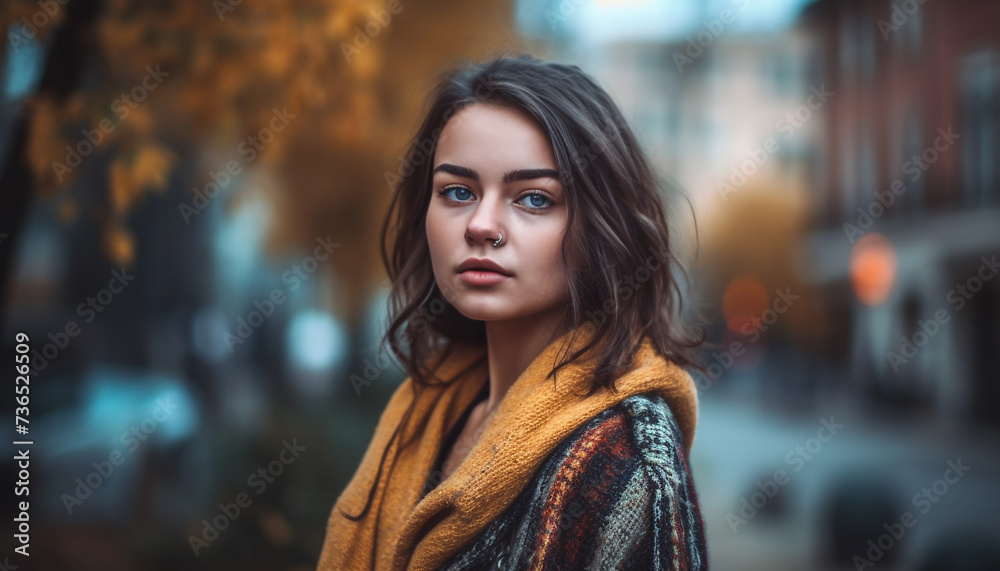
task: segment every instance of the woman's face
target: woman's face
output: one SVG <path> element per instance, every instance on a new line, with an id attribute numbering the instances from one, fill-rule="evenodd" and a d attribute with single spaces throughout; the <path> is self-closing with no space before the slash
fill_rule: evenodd
<path id="1" fill-rule="evenodd" d="M 567 208 L 551 147 L 544 131 L 531 119 L 519 111 L 504 107 L 477 103 L 465 107 L 449 119 L 441 133 L 434 157 L 431 196 L 426 217 L 426 231 L 435 278 L 447 301 L 468 318 L 485 321 L 561 316 L 568 292 L 560 249 L 568 218 Z M 497 263 L 506 275 L 473 270 L 463 272 L 459 266 L 471 258 L 484 259 Z M 497 248 L 493 244 L 502 232 L 503 240 Z"/>

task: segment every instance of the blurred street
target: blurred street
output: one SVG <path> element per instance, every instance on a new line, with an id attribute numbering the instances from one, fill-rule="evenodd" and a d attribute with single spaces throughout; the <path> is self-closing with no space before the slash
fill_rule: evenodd
<path id="1" fill-rule="evenodd" d="M 16 430 L 0 468 L 8 490 L 30 489 L 30 511 L 16 492 L 4 494 L 2 568 L 111 570 L 314 570 L 332 506 L 356 468 L 388 399 L 404 379 L 400 365 L 377 347 L 385 326 L 388 286 L 379 250 L 381 225 L 399 175 L 429 157 L 405 155 L 436 76 L 464 60 L 525 53 L 578 66 L 606 89 L 621 109 L 656 170 L 671 226 L 671 248 L 690 273 L 683 318 L 705 327 L 704 374 L 695 373 L 701 406 L 691 461 L 707 529 L 712 570 L 1000 570 L 1000 212 L 1000 3 L 992 0 L 488 0 L 220 2 L 74 0 L 68 3 L 9 0 L 0 7 L 7 42 L 0 52 L 0 324 L 4 357 L 30 373 L 30 391 L 8 382 L 0 423 Z M 30 513 L 31 560 L 15 553 L 19 515 Z M 16 456 L 31 448 L 25 481 Z"/>

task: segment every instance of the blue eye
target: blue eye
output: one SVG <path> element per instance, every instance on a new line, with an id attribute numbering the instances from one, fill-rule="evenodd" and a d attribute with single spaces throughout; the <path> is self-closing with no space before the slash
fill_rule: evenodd
<path id="1" fill-rule="evenodd" d="M 456 185 L 442 188 L 438 193 L 443 198 L 452 202 L 461 203 L 470 202 L 474 195 L 471 190 L 463 186 Z M 534 192 L 523 196 L 516 201 L 525 205 L 531 210 L 540 211 L 545 211 L 552 207 L 553 201 L 546 195 L 538 192 Z"/>
<path id="2" fill-rule="evenodd" d="M 550 207 L 551 205 L 545 203 L 551 203 L 552 201 L 546 195 L 539 193 L 532 193 L 525 196 L 518 200 L 521 201 L 527 199 L 527 205 L 536 210 L 544 210 Z"/>
<path id="3" fill-rule="evenodd" d="M 446 187 L 440 191 L 440 195 L 444 196 L 453 200 L 460 202 L 464 202 L 473 195 L 470 190 L 464 187 L 458 186 L 454 186 L 450 187 Z M 463 196 L 460 199 L 459 197 L 453 198 L 447 197 L 450 192 L 455 191 L 457 193 L 461 192 Z"/>

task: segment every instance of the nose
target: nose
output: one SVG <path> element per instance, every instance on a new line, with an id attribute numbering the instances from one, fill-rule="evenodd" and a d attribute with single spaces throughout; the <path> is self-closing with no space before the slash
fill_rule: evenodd
<path id="1" fill-rule="evenodd" d="M 498 198 L 483 198 L 476 207 L 468 223 L 465 236 L 468 243 L 474 245 L 485 242 L 494 243 L 502 231 L 503 208 Z"/>

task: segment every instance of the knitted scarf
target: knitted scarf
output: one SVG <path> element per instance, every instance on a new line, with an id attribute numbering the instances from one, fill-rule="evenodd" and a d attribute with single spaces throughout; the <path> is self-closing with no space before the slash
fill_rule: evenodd
<path id="1" fill-rule="evenodd" d="M 485 346 L 458 342 L 449 356 L 433 368 L 440 379 L 456 381 L 422 388 L 407 378 L 394 393 L 381 416 L 371 442 L 359 466 L 332 510 L 317 571 L 366 570 L 435 570 L 511 504 L 551 452 L 579 426 L 628 397 L 653 390 L 663 396 L 674 415 L 684 438 L 685 453 L 691 451 L 697 416 L 697 394 L 692 378 L 682 368 L 660 356 L 646 338 L 635 356 L 635 368 L 616 379 L 617 393 L 603 388 L 589 397 L 581 397 L 590 387 L 593 360 L 582 358 L 558 370 L 554 379 L 544 379 L 566 353 L 566 346 L 575 331 L 569 331 L 548 345 L 513 383 L 468 455 L 448 478 L 421 497 L 449 429 L 475 400 L 487 381 Z M 385 448 L 413 399 L 417 400 L 406 424 L 391 446 L 369 511 L 358 522 L 347 519 L 339 511 L 356 516 L 364 508 Z M 582 328 L 569 353 L 583 346 L 591 338 L 588 330 Z"/>

